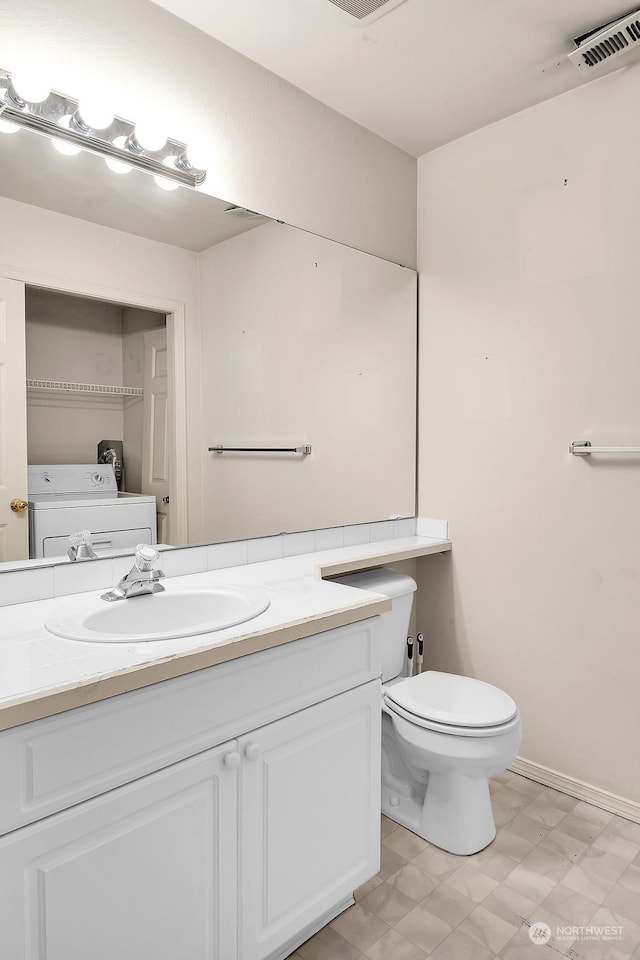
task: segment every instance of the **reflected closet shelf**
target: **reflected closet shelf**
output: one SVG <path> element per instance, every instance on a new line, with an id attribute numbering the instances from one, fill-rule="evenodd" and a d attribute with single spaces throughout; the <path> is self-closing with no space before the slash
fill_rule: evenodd
<path id="1" fill-rule="evenodd" d="M 103 395 L 124 397 L 129 396 L 143 396 L 143 389 L 139 387 L 97 384 L 91 384 L 63 381 L 33 379 L 27 378 L 26 383 L 27 389 L 33 390 L 68 393 L 85 393 L 95 395 Z"/>

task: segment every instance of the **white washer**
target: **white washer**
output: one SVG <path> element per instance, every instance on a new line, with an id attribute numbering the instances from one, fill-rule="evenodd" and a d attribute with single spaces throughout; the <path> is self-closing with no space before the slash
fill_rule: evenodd
<path id="1" fill-rule="evenodd" d="M 104 464 L 56 464 L 52 465 L 28 465 L 29 534 L 31 559 L 65 555 L 69 546 L 69 534 L 88 528 L 92 532 L 94 550 L 99 555 L 114 550 L 131 548 L 140 543 L 157 543 L 155 496 L 118 492 L 113 466 Z"/>

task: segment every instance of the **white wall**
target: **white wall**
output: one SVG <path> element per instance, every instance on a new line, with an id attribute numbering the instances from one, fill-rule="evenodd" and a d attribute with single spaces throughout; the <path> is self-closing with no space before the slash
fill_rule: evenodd
<path id="1" fill-rule="evenodd" d="M 26 297 L 27 376 L 31 378 L 73 381 L 87 383 L 119 385 L 123 383 L 122 318 L 120 305 L 55 293 L 46 290 L 27 288 Z"/>
<path id="2" fill-rule="evenodd" d="M 640 802 L 639 704 L 640 674 L 640 461 L 580 460 L 567 454 L 569 442 L 583 438 L 606 444 L 640 444 L 640 328 L 635 283 L 640 245 L 640 193 L 636 186 L 640 133 L 634 121 L 640 89 L 640 68 L 634 66 L 486 128 L 423 157 L 419 163 L 420 369 L 419 508 L 422 515 L 449 518 L 454 547 L 450 561 L 432 557 L 420 563 L 419 622 L 428 637 L 431 666 L 468 673 L 505 687 L 519 703 L 524 722 L 522 757 Z"/>
<path id="3" fill-rule="evenodd" d="M 415 272 L 282 224 L 269 223 L 212 248 L 200 256 L 202 336 L 203 426 L 206 447 L 219 443 L 235 446 L 286 446 L 311 443 L 312 456 L 225 454 L 205 453 L 203 457 L 203 540 L 229 539 L 414 514 L 415 432 L 416 283 Z"/>
<path id="4" fill-rule="evenodd" d="M 57 90 L 76 97 L 93 94 L 107 99 L 115 112 L 134 121 L 155 120 L 166 133 L 198 149 L 208 170 L 205 192 L 405 264 L 415 267 L 416 163 L 415 159 L 147 0 L 28 0 L 0 0 L 0 67 L 14 71 L 23 66 L 46 77 Z"/>
<path id="5" fill-rule="evenodd" d="M 122 385 L 123 364 L 121 330 L 121 311 L 118 305 L 55 294 L 45 290 L 26 288 L 26 365 L 28 378 Z M 32 464 L 53 463 L 95 463 L 98 442 L 102 439 L 122 438 L 123 422 L 123 407 L 121 398 L 27 391 L 27 422 L 28 462 Z"/>

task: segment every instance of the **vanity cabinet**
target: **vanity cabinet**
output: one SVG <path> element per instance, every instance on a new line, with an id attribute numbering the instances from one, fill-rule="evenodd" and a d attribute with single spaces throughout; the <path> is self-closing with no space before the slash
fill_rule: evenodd
<path id="1" fill-rule="evenodd" d="M 281 958 L 352 902 L 352 891 L 377 871 L 379 854 L 380 700 L 377 618 L 289 644 L 185 677 L 0 734 L 0 763 L 14 761 L 17 789 L 0 792 L 0 821 L 31 820 L 0 838 L 0 924 L 3 960 L 177 960 L 275 960 Z M 241 684 L 233 691 L 237 714 L 208 731 L 209 745 L 203 738 L 198 697 L 216 713 L 231 675 Z M 83 716 L 92 734 L 104 730 L 94 743 L 91 770 L 65 754 L 69 743 L 80 743 Z M 149 759 L 141 757 L 136 778 L 131 756 L 136 730 L 155 745 L 153 772 L 148 772 Z M 282 669 L 289 660 L 288 698 L 278 700 L 278 685 L 264 686 L 274 662 Z M 164 713 L 165 741 L 153 727 L 163 706 L 182 706 L 191 719 Z M 176 743 L 184 753 L 186 728 L 191 724 L 191 756 L 176 759 Z M 97 793 L 97 784 L 114 783 L 115 770 L 129 781 Z M 38 819 L 33 811 L 53 804 L 59 809 Z M 90 789 L 92 797 L 69 805 L 68 800 Z M 128 739 L 123 738 L 122 717 L 127 717 Z M 313 665 L 319 689 L 313 694 Z M 343 656 L 326 658 L 331 650 Z"/>
<path id="2" fill-rule="evenodd" d="M 295 941 L 296 934 L 304 930 L 314 931 L 318 917 L 336 914 L 336 904 L 346 905 L 354 889 L 377 871 L 379 852 L 379 756 L 380 686 L 375 682 L 272 724 L 238 741 L 241 764 L 239 871 L 240 908 L 238 958 L 256 960 L 276 956 L 280 945 Z M 373 737 L 377 739 L 375 756 L 371 749 Z"/>
<path id="3" fill-rule="evenodd" d="M 225 769 L 224 756 L 235 745 L 226 744 L 15 832 L 0 843 L 2 960 L 141 960 L 146 957 L 155 960 L 227 960 L 235 955 L 234 911 L 236 867 L 236 774 Z"/>

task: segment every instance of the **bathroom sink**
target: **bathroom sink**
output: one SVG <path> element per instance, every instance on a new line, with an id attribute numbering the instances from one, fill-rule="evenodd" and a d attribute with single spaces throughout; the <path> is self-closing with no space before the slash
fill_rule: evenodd
<path id="1" fill-rule="evenodd" d="M 175 587 L 167 586 L 164 592 L 111 602 L 96 598 L 78 602 L 49 617 L 44 624 L 51 633 L 67 639 L 108 643 L 164 640 L 191 636 L 224 629 L 253 619 L 266 610 L 270 603 L 268 596 L 259 589 L 220 585 L 207 587 L 193 586 Z"/>

